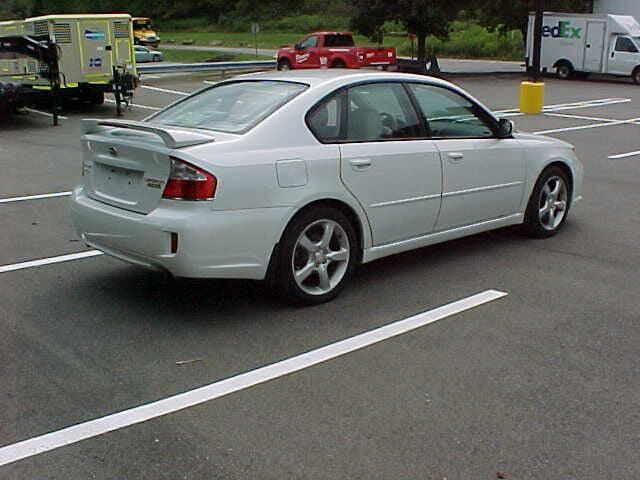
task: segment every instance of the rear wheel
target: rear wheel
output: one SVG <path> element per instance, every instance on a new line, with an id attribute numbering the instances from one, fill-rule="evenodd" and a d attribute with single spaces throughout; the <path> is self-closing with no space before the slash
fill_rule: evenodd
<path id="1" fill-rule="evenodd" d="M 346 65 L 344 61 L 339 59 L 338 59 L 334 61 L 333 62 L 331 66 L 333 68 L 346 68 Z"/>
<path id="2" fill-rule="evenodd" d="M 636 67 L 632 74 L 632 78 L 635 84 L 640 85 L 640 66 L 638 67 Z"/>
<path id="3" fill-rule="evenodd" d="M 558 64 L 556 68 L 556 71 L 558 78 L 563 79 L 570 79 L 573 74 L 573 67 L 567 62 L 563 62 L 559 64 Z"/>
<path id="4" fill-rule="evenodd" d="M 344 214 L 338 210 L 328 207 L 318 207 L 303 212 L 296 217 L 287 228 L 282 238 L 277 258 L 273 266 L 276 270 L 275 286 L 285 301 L 301 305 L 313 305 L 323 303 L 336 297 L 345 286 L 352 274 L 355 267 L 357 255 L 357 238 L 353 227 Z"/>
<path id="5" fill-rule="evenodd" d="M 555 235 L 563 226 L 567 217 L 570 205 L 570 185 L 567 175 L 564 170 L 556 166 L 545 169 L 536 183 L 528 204 L 523 225 L 524 233 L 535 238 L 545 238 Z"/>
<path id="6" fill-rule="evenodd" d="M 278 60 L 277 67 L 277 69 L 281 71 L 286 71 L 291 70 L 291 64 L 289 60 L 285 58 Z"/>

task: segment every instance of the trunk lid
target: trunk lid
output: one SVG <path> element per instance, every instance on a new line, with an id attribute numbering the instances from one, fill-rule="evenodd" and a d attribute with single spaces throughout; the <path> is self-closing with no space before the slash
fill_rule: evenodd
<path id="1" fill-rule="evenodd" d="M 88 196 L 98 201 L 127 210 L 145 214 L 153 210 L 160 201 L 170 172 L 170 156 L 173 149 L 215 141 L 211 134 L 176 128 L 159 126 L 144 122 L 116 120 L 83 120 L 83 135 L 82 139 L 84 188 Z"/>

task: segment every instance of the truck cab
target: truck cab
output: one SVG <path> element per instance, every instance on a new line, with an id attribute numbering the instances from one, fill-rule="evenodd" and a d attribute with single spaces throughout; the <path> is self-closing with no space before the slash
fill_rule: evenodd
<path id="1" fill-rule="evenodd" d="M 640 84 L 640 36 L 622 35 L 616 35 L 612 37 L 609 48 L 608 69 L 608 73 L 619 75 L 627 75 L 632 74 L 636 83 Z"/>

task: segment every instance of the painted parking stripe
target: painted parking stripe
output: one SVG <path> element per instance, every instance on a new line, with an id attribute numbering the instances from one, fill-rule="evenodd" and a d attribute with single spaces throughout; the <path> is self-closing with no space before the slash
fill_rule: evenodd
<path id="1" fill-rule="evenodd" d="M 624 153 L 622 154 L 612 155 L 607 158 L 611 159 L 619 159 L 631 157 L 636 156 L 640 156 L 640 151 L 635 151 L 633 152 Z"/>
<path id="2" fill-rule="evenodd" d="M 198 388 L 150 403 L 85 422 L 0 448 L 0 466 L 7 464 L 100 435 L 169 414 L 228 395 L 313 366 L 364 348 L 504 297 L 508 293 L 495 290 L 487 290 L 477 294 L 416 315 L 304 353 L 281 361 Z"/>
<path id="3" fill-rule="evenodd" d="M 0 273 L 4 273 L 24 269 L 59 263 L 75 260 L 93 257 L 103 255 L 103 252 L 95 250 L 86 251 L 77 253 L 58 256 L 39 259 L 35 260 L 0 266 Z"/>
<path id="4" fill-rule="evenodd" d="M 168 93 L 177 95 L 186 96 L 191 94 L 187 92 L 161 88 L 152 86 L 142 85 L 141 88 L 149 90 L 156 91 L 164 93 Z"/>
<path id="5" fill-rule="evenodd" d="M 634 118 L 634 119 L 614 121 L 610 121 L 605 123 L 590 124 L 586 125 L 577 126 L 561 128 L 532 132 L 535 134 L 542 135 L 583 130 L 606 127 L 619 125 L 632 124 L 637 124 L 640 120 L 640 118 Z"/>
<path id="6" fill-rule="evenodd" d="M 53 117 L 52 113 L 42 111 L 30 108 L 25 108 L 25 110 L 29 112 L 38 114 L 49 117 Z M 58 119 L 68 120 L 68 117 L 60 115 L 58 115 Z"/>
<path id="7" fill-rule="evenodd" d="M 73 193 L 70 191 L 59 192 L 33 195 L 14 197 L 4 198 L 0 198 L 0 203 L 8 203 L 24 201 L 41 199 L 45 199 L 59 197 L 69 196 Z"/>
<path id="8" fill-rule="evenodd" d="M 163 107 L 155 107 L 144 105 L 130 103 L 129 106 L 138 108 L 151 110 L 156 111 L 160 110 Z M 115 104 L 116 102 L 117 101 L 107 98 L 104 101 Z"/>
<path id="9" fill-rule="evenodd" d="M 566 103 L 547 105 L 543 106 L 543 112 L 551 112 L 567 110 L 580 109 L 598 107 L 630 102 L 632 100 L 628 98 L 606 98 L 604 99 L 597 99 Z M 520 116 L 525 115 L 519 112 L 519 108 L 510 108 L 512 109 L 498 110 L 493 113 L 505 116 Z"/>

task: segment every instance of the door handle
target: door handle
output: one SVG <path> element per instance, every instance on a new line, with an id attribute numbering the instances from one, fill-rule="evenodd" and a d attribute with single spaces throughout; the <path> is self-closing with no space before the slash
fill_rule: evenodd
<path id="1" fill-rule="evenodd" d="M 371 167 L 372 163 L 371 159 L 366 158 L 363 158 L 359 159 L 354 159 L 350 160 L 351 167 L 355 170 L 365 170 Z"/>
<path id="2" fill-rule="evenodd" d="M 464 154 L 460 152 L 451 152 L 447 154 L 447 155 L 451 162 L 458 162 L 464 159 Z"/>

